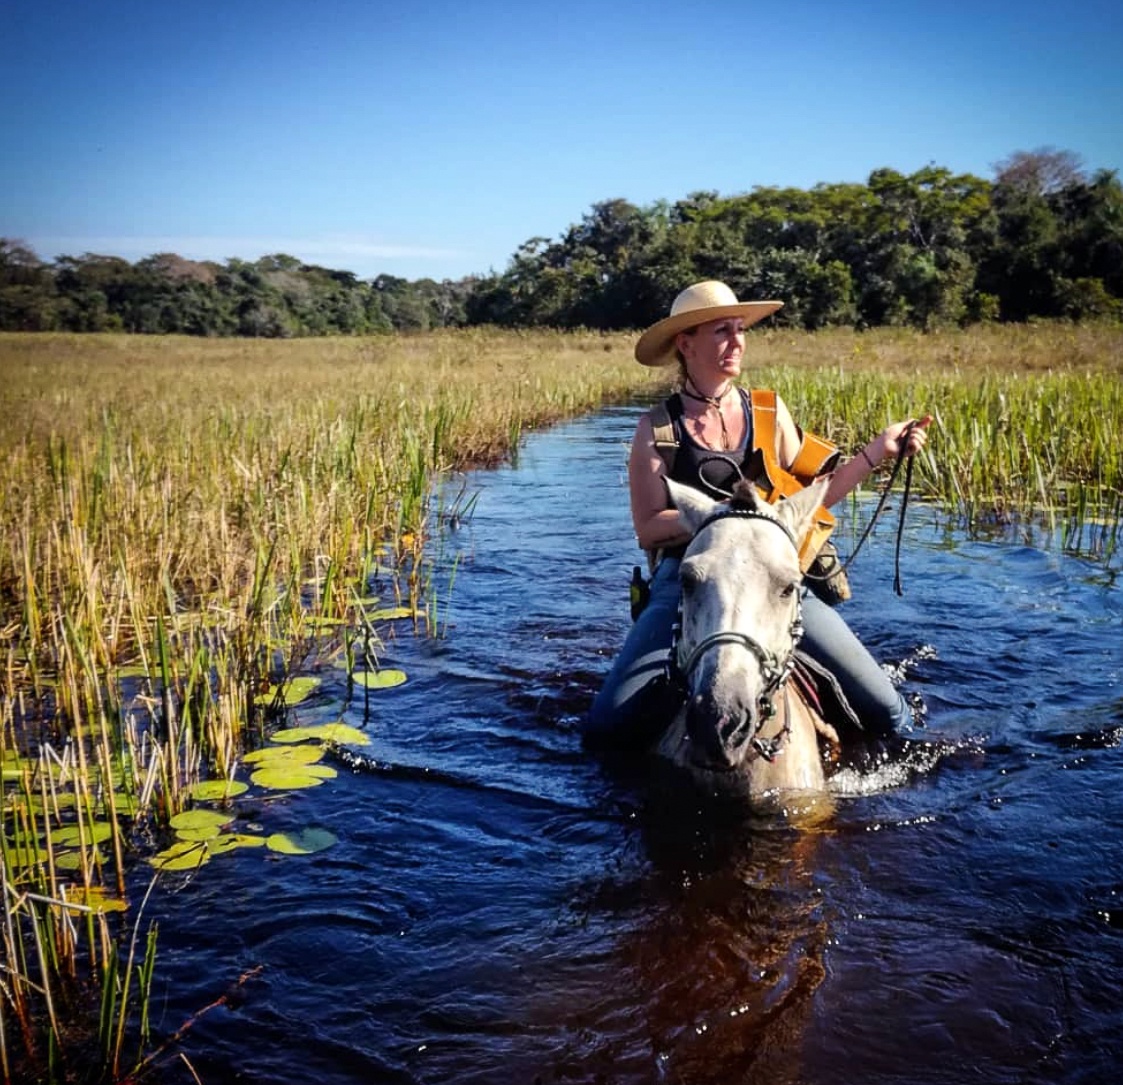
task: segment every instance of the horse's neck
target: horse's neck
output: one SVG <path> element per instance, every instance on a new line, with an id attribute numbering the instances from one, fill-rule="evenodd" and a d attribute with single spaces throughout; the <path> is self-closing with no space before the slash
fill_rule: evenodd
<path id="1" fill-rule="evenodd" d="M 819 746 L 820 736 L 836 751 L 839 741 L 837 733 L 804 699 L 796 689 L 787 685 L 774 696 L 775 713 L 764 737 L 772 737 L 782 730 L 787 732 L 772 762 L 757 753 L 740 769 L 741 785 L 751 796 L 773 791 L 821 791 L 827 785 Z M 684 745 L 687 741 L 685 722 L 686 710 L 684 705 L 657 741 L 654 753 L 675 762 L 681 762 Z"/>
<path id="2" fill-rule="evenodd" d="M 798 691 L 788 684 L 775 695 L 777 715 L 786 711 L 788 732 L 780 752 L 771 763 L 761 758 L 752 765 L 765 788 L 779 788 L 789 790 L 822 790 L 825 786 L 825 777 L 819 747 L 819 738 L 821 734 L 828 738 L 833 731 L 805 701 Z"/>

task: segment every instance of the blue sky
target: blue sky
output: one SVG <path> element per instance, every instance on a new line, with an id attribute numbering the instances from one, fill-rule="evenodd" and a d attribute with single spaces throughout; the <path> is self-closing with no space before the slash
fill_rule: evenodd
<path id="1" fill-rule="evenodd" d="M 0 0 L 0 236 L 22 239 L 46 259 L 95 251 L 135 260 L 159 251 L 218 261 L 281 252 L 360 275 L 442 279 L 503 269 L 520 244 L 536 235 L 555 239 L 601 200 L 622 197 L 642 206 L 705 189 L 732 196 L 762 184 L 809 187 L 819 182 L 862 181 L 878 166 L 910 172 L 930 163 L 990 178 L 993 164 L 1015 151 L 1049 146 L 1075 151 L 1089 168 L 1123 169 L 1123 5 L 1116 0 L 1074 0 L 1066 6 L 1023 0 L 728 3 L 494 0 L 397 3 L 318 0 Z"/>

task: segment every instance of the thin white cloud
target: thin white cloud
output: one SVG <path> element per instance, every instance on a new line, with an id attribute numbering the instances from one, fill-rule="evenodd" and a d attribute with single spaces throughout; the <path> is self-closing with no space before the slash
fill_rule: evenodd
<path id="1" fill-rule="evenodd" d="M 42 258 L 50 259 L 61 255 L 78 256 L 88 253 L 119 257 L 133 261 L 158 253 L 174 253 L 185 258 L 223 262 L 232 258 L 253 260 L 265 255 L 284 253 L 306 262 L 331 266 L 358 264 L 366 265 L 373 261 L 443 261 L 463 259 L 470 254 L 460 250 L 416 245 L 383 243 L 363 237 L 329 236 L 320 237 L 202 236 L 131 237 L 111 236 L 32 237 L 25 240 Z"/>

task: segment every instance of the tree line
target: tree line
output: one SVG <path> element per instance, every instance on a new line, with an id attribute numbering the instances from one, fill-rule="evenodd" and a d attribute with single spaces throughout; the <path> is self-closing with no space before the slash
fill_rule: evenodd
<path id="1" fill-rule="evenodd" d="M 777 298 L 786 303 L 775 320 L 796 327 L 904 325 L 927 328 L 989 320 L 1123 319 L 1123 188 L 1114 170 L 1085 172 L 1075 154 L 1047 149 L 1013 154 L 997 166 L 993 181 L 931 165 L 908 175 L 886 168 L 873 171 L 866 183 L 819 184 L 810 189 L 763 187 L 733 197 L 705 191 L 643 207 L 618 198 L 600 202 L 557 239 L 534 237 L 519 247 L 504 271 L 452 281 L 408 280 L 386 275 L 363 281 L 352 273 L 309 265 L 285 254 L 220 263 L 160 254 L 135 262 L 102 255 L 63 256 L 47 263 L 18 241 L 0 239 L 0 330 L 98 331 L 280 337 L 372 333 L 484 324 L 614 330 L 643 327 L 665 315 L 677 291 L 698 279 L 721 278 L 742 298 Z"/>

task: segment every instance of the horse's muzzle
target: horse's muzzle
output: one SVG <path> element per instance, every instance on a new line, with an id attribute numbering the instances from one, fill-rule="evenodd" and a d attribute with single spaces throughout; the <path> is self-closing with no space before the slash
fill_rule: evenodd
<path id="1" fill-rule="evenodd" d="M 686 715 L 686 732 L 690 739 L 691 760 L 700 767 L 712 770 L 729 770 L 737 768 L 744 760 L 757 724 L 745 710 L 718 705 L 708 693 L 692 694 L 688 700 Z"/>

